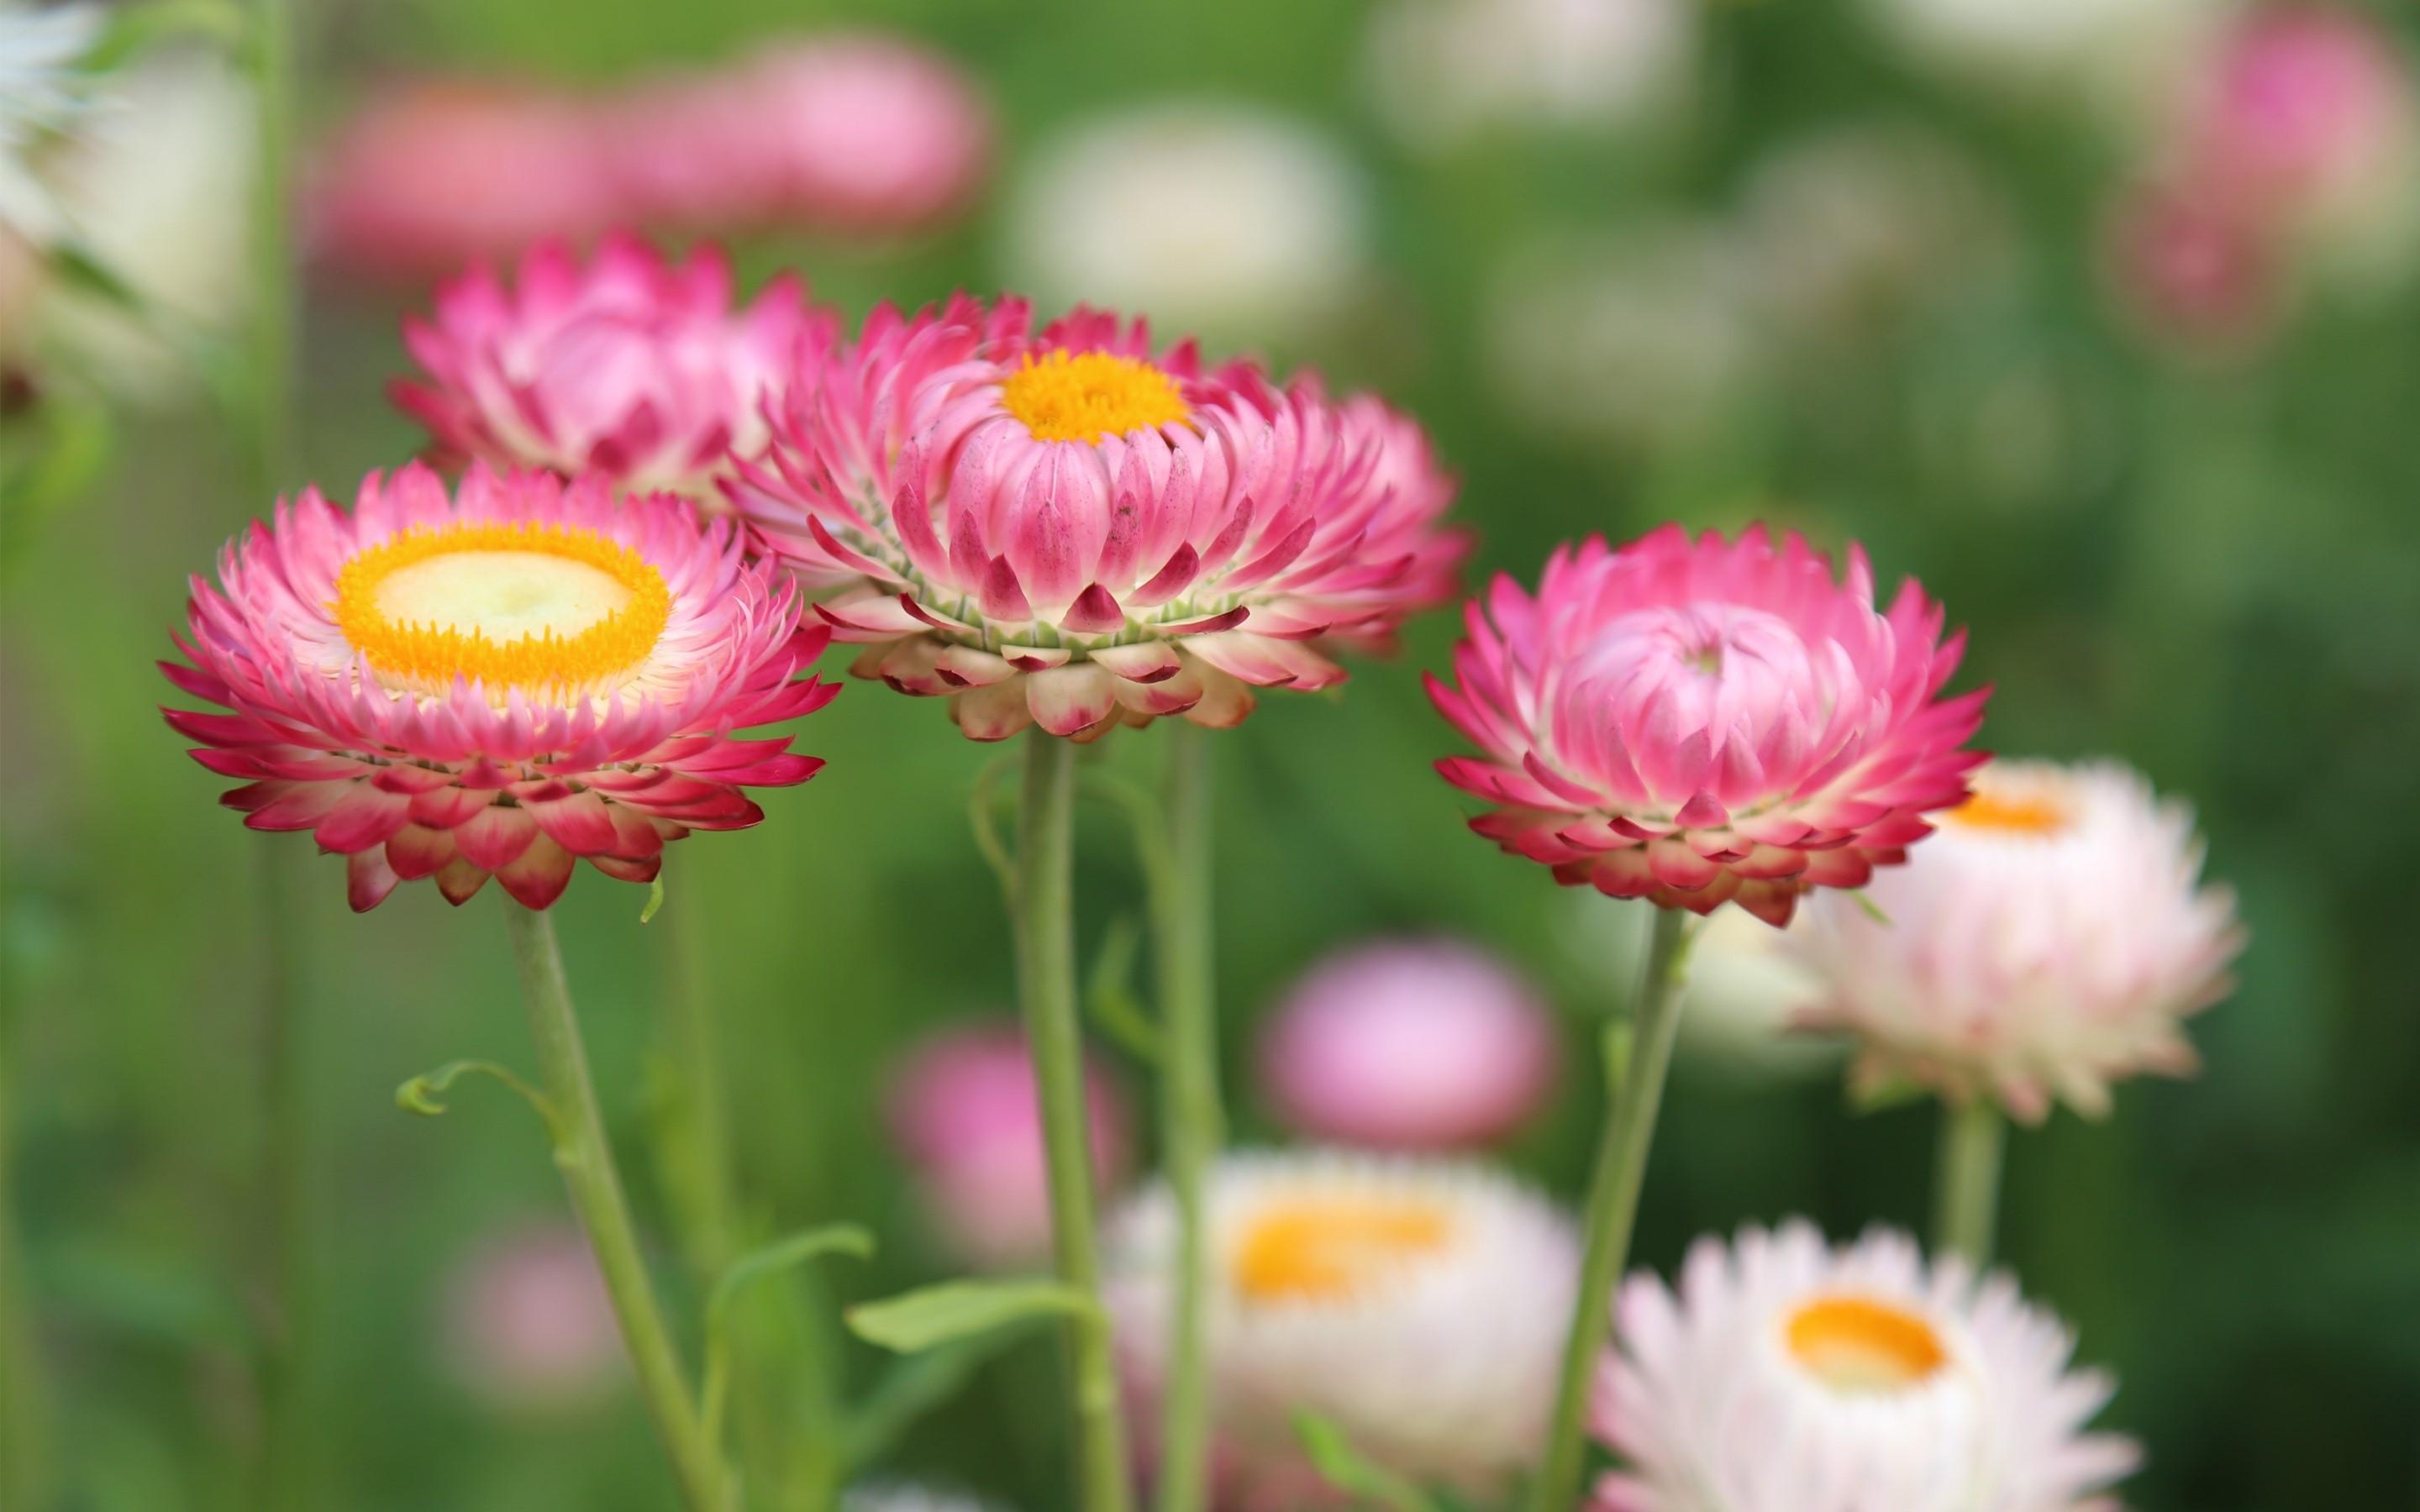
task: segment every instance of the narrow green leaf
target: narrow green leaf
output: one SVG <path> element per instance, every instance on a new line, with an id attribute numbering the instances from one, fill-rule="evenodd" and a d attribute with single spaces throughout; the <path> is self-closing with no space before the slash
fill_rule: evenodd
<path id="1" fill-rule="evenodd" d="M 903 1353 L 913 1353 L 1044 1316 L 1075 1317 L 1101 1322 L 1100 1311 L 1086 1294 L 1069 1287 L 1045 1280 L 960 1280 L 938 1284 L 849 1308 L 845 1315 L 850 1330 L 873 1344 Z"/>
<path id="2" fill-rule="evenodd" d="M 660 871 L 656 877 L 651 880 L 648 898 L 639 918 L 639 922 L 643 925 L 649 923 L 664 904 L 666 893 Z"/>
<path id="3" fill-rule="evenodd" d="M 1011 1325 L 980 1336 L 894 1360 L 862 1402 L 848 1412 L 842 1430 L 844 1458 L 853 1473 L 887 1459 L 908 1428 L 926 1414 L 959 1395 L 982 1367 L 1023 1338 L 1028 1329 Z"/>
<path id="4" fill-rule="evenodd" d="M 721 1273 L 709 1295 L 706 1311 L 705 1368 L 701 1417 L 708 1443 L 720 1453 L 730 1381 L 731 1363 L 728 1317 L 737 1298 L 750 1285 L 780 1271 L 830 1255 L 845 1255 L 861 1259 L 871 1257 L 876 1246 L 873 1234 L 861 1226 L 846 1223 L 823 1226 L 795 1234 L 740 1257 Z"/>
<path id="5" fill-rule="evenodd" d="M 1437 1512 L 1437 1504 L 1416 1484 L 1367 1459 L 1336 1425 L 1316 1414 L 1301 1412 L 1294 1419 L 1296 1435 L 1317 1471 L 1331 1486 L 1364 1504 L 1373 1504 L 1391 1512 Z"/>
<path id="6" fill-rule="evenodd" d="M 1156 1065 L 1161 1055 L 1159 1031 L 1132 989 L 1132 971 L 1140 942 L 1140 927 L 1131 916 L 1122 915 L 1112 920 L 1099 949 L 1086 984 L 1085 1000 L 1088 1012 L 1098 1027 L 1143 1062 Z"/>

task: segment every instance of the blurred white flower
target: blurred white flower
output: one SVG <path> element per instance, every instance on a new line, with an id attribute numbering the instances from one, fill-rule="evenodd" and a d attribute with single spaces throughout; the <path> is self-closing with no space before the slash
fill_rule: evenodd
<path id="1" fill-rule="evenodd" d="M 1878 24 L 1916 65 L 1956 85 L 1972 85 L 2052 106 L 2079 101 L 2129 116 L 2175 71 L 2193 39 L 2231 11 L 2233 0 L 1866 0 Z"/>
<path id="2" fill-rule="evenodd" d="M 1212 1173 L 1207 1195 L 1211 1274 L 1207 1310 L 1215 1455 L 1222 1507 L 1295 1511 L 1317 1502 L 1317 1478 L 1298 1445 L 1294 1418 L 1306 1411 L 1327 1419 L 1370 1458 L 1408 1476 L 1484 1496 L 1534 1459 L 1541 1448 L 1579 1267 L 1577 1233 L 1551 1202 L 1487 1167 L 1457 1162 L 1313 1150 L 1230 1154 Z M 1175 1208 L 1163 1185 L 1136 1198 L 1110 1227 L 1108 1293 L 1131 1391 L 1146 1410 L 1156 1396 L 1163 1368 Z"/>
<path id="3" fill-rule="evenodd" d="M 35 147 L 49 135 L 61 131 L 91 106 L 100 78 L 80 66 L 103 30 L 107 12 L 100 6 L 83 5 L 39 8 L 12 4 L 0 8 L 0 234 L 9 233 L 40 246 L 55 240 L 61 229 L 60 214 L 32 160 Z"/>
<path id="4" fill-rule="evenodd" d="M 1606 236 L 1543 241 L 1517 252 L 1494 278 L 1483 324 L 1484 360 L 1508 413 L 1540 433 L 1642 448 L 1690 442 L 1712 431 L 1752 393 L 1761 378 L 1759 342 L 1748 297 L 1748 267 L 1731 238 L 1721 227 L 1695 223 L 1658 223 Z"/>
<path id="5" fill-rule="evenodd" d="M 1935 816 L 1940 830 L 1910 847 L 1907 864 L 1878 870 L 1865 892 L 1880 918 L 1848 896 L 1810 899 L 1792 945 L 1825 985 L 1812 1020 L 1854 1032 L 1861 1048 L 1856 1079 L 1870 1088 L 1910 1079 L 1955 1099 L 1993 1098 L 2024 1120 L 2040 1121 L 2056 1097 L 2089 1116 L 2106 1112 L 2111 1082 L 2144 1072 L 2181 1074 L 2196 1064 L 2181 1020 L 2225 995 L 2228 964 L 2242 944 L 2231 893 L 2201 883 L 2202 851 L 2186 807 L 2159 799 L 2140 775 L 2111 763 L 2069 765 L 1999 760 L 1976 772 L 1974 797 Z"/>
<path id="6" fill-rule="evenodd" d="M 1042 146 L 1017 180 L 1006 214 L 1006 255 L 1012 281 L 1049 309 L 1079 302 L 1147 312 L 1164 332 L 1207 332 L 1223 345 L 1283 339 L 1332 317 L 1367 273 L 1366 185 L 1361 172 L 1335 140 L 1308 124 L 1280 113 L 1240 103 L 1174 100 L 1089 118 Z"/>
<path id="7" fill-rule="evenodd" d="M 1921 310 L 1937 296 L 1983 284 L 2007 269 L 2014 253 L 2009 210 L 1982 169 L 1947 137 L 1910 122 L 1869 121 L 1792 137 L 1751 169 L 1739 204 L 1739 226 L 1761 308 L 1792 336 L 1851 340 Z"/>
<path id="8" fill-rule="evenodd" d="M 1637 124 L 1681 101 L 1690 94 L 1698 50 L 1698 7 L 1689 0 L 1392 0 L 1372 15 L 1365 37 L 1363 64 L 1367 87 L 1384 125 L 1408 147 L 1433 152 L 1497 128 L 1615 129 Z"/>
<path id="9" fill-rule="evenodd" d="M 129 286 L 151 312 L 150 322 L 53 279 L 40 293 L 36 341 L 55 360 L 126 398 L 153 402 L 173 400 L 193 388 L 196 375 L 151 324 L 161 320 L 204 330 L 227 330 L 240 320 L 246 305 L 250 205 L 257 154 L 250 86 L 225 60 L 203 51 L 181 51 L 153 56 L 112 77 L 113 108 L 88 117 L 80 131 L 44 158 L 44 175 L 78 246 Z"/>
<path id="10" fill-rule="evenodd" d="M 967 1494 L 910 1483 L 879 1482 L 852 1488 L 842 1500 L 843 1512 L 995 1512 L 994 1504 Z"/>

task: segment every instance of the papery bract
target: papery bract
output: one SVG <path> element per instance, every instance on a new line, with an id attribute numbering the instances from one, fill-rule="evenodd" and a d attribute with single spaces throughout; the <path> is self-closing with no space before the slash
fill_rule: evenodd
<path id="1" fill-rule="evenodd" d="M 551 240 L 528 254 L 509 285 L 485 267 L 474 268 L 438 289 L 433 320 L 406 319 L 404 340 L 426 376 L 393 385 L 395 402 L 427 425 L 441 451 L 503 467 L 539 466 L 566 474 L 593 470 L 628 487 L 675 490 L 709 508 L 723 502 L 715 483 L 733 449 L 752 455 L 767 442 L 763 404 L 797 369 L 817 363 L 837 335 L 837 316 L 809 303 L 796 275 L 777 276 L 750 304 L 736 305 L 728 259 L 718 247 L 701 245 L 677 263 L 634 237 L 614 236 L 583 266 L 565 243 Z"/>
<path id="2" fill-rule="evenodd" d="M 1021 301 L 986 306 L 963 297 L 911 317 L 878 308 L 857 341 L 791 385 L 772 449 L 733 490 L 767 550 L 812 576 L 850 575 L 858 581 L 816 607 L 843 640 L 869 644 L 854 669 L 908 693 L 950 696 L 958 726 L 974 739 L 1002 739 L 1035 722 L 1054 734 L 1086 737 L 1169 714 L 1220 727 L 1246 717 L 1257 687 L 1326 687 L 1345 678 L 1326 649 L 1383 642 L 1405 616 L 1448 595 L 1464 541 L 1436 525 L 1453 492 L 1415 424 L 1368 396 L 1332 402 L 1310 378 L 1278 389 L 1248 363 L 1206 370 L 1190 344 L 1156 352 L 1143 325 L 1084 310 L 1034 333 Z"/>
<path id="3" fill-rule="evenodd" d="M 215 584 L 194 579 L 184 665 L 161 664 L 177 687 L 226 712 L 163 711 L 206 768 L 244 782 L 223 797 L 255 830 L 312 832 L 322 850 L 348 856 L 351 905 L 373 908 L 401 881 L 431 877 L 450 903 L 462 903 L 493 875 L 520 904 L 544 909 L 561 894 L 579 858 L 619 880 L 644 883 L 658 875 L 662 846 L 693 831 L 747 828 L 763 817 L 745 789 L 801 783 L 823 764 L 788 750 L 790 736 L 742 740 L 734 733 L 819 709 L 837 689 L 801 673 L 830 639 L 821 625 L 801 626 L 796 591 L 744 559 L 730 523 L 701 524 L 688 503 L 667 495 L 617 499 L 602 478 L 471 471 L 453 496 L 434 472 L 416 465 L 365 481 L 350 513 L 308 490 L 227 545 Z"/>
<path id="4" fill-rule="evenodd" d="M 1617 1309 L 1619 1342 L 1602 1365 L 1591 1421 L 1598 1436 L 1622 1457 L 1623 1468 L 1602 1478 L 1592 1505 L 1600 1512 L 1805 1512 L 1813 1487 L 1825 1512 L 2115 1512 L 2102 1489 L 2133 1469 L 2140 1456 L 2130 1440 L 2084 1430 L 2115 1388 L 2102 1373 L 2069 1369 L 2074 1341 L 2055 1319 L 2028 1304 L 2005 1274 L 1979 1278 L 1957 1257 L 1928 1262 L 1906 1237 L 1880 1229 L 1836 1250 L 1809 1225 L 1796 1221 L 1773 1231 L 1746 1228 L 1730 1246 L 1708 1238 L 1691 1248 L 1674 1288 L 1645 1273 L 1625 1284 Z"/>
<path id="5" fill-rule="evenodd" d="M 2143 778 L 2122 767 L 1996 761 L 1976 774 L 1976 797 L 1941 816 L 1940 831 L 1903 868 L 1878 877 L 1869 895 L 1881 918 L 1847 900 L 1819 899 L 1789 938 L 1789 949 L 1823 984 L 1802 1023 L 1853 1031 L 1861 1048 L 1857 1076 L 1870 1088 L 1907 1078 L 1958 1099 L 1994 1098 L 2029 1121 L 2045 1117 L 2055 1096 L 2094 1116 L 2107 1111 L 2110 1082 L 2143 1071 L 2180 1074 L 2196 1064 L 2180 1021 L 2225 995 L 2226 965 L 2243 943 L 2229 892 L 2200 884 L 2201 854 L 2189 810 L 2158 799 Z"/>
<path id="6" fill-rule="evenodd" d="M 1617 552 L 1598 538 L 1555 552 L 1534 596 L 1505 577 L 1467 608 L 1467 637 L 1454 648 L 1455 682 L 1428 679 L 1435 705 L 1483 754 L 1438 763 L 1449 781 L 1492 805 L 1470 826 L 1509 851 L 1552 866 L 1559 881 L 1705 914 L 1731 900 L 1772 923 L 1786 923 L 1802 893 L 1818 887 L 1857 887 L 1931 828 L 1920 815 L 1965 796 L 1964 774 L 1985 755 L 1959 748 L 1979 725 L 1986 690 L 1940 698 L 1962 651 L 1962 633 L 1943 640 L 1943 614 L 1912 580 L 1880 612 L 1863 550 L 1852 547 L 1845 580 L 1794 532 L 1776 545 L 1760 526 L 1733 541 L 1668 526 Z"/>

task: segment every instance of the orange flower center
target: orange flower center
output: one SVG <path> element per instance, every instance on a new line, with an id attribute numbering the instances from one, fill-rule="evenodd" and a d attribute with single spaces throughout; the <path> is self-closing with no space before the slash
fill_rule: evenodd
<path id="1" fill-rule="evenodd" d="M 334 611 L 339 629 L 384 681 L 424 691 L 442 691 L 459 676 L 495 688 L 566 689 L 585 687 L 624 672 L 649 656 L 671 617 L 671 594 L 660 573 L 631 548 L 587 530 L 552 524 L 467 522 L 432 530 L 416 527 L 356 554 L 339 570 Z"/>
<path id="2" fill-rule="evenodd" d="M 1374 1281 L 1444 1249 L 1453 1235 L 1450 1214 L 1424 1201 L 1355 1196 L 1342 1198 L 1307 1197 L 1274 1205 L 1256 1216 L 1243 1233 L 1231 1257 L 1235 1289 L 1253 1302 L 1342 1300 L 1359 1293 Z"/>
<path id="3" fill-rule="evenodd" d="M 1003 406 L 1040 441 L 1079 440 L 1096 444 L 1104 435 L 1120 435 L 1186 421 L 1189 412 L 1174 379 L 1148 363 L 1095 351 L 1075 354 L 1059 349 L 1037 361 L 1030 354 L 1001 386 Z"/>
<path id="4" fill-rule="evenodd" d="M 2048 796 L 2029 794 L 2000 794 L 1980 789 L 1962 804 L 1947 811 L 1945 817 L 1965 826 L 2044 838 L 2056 835 L 2067 828 L 2071 817 L 2066 808 Z"/>
<path id="5" fill-rule="evenodd" d="M 1937 1332 L 1924 1318 L 1886 1304 L 1854 1296 L 1826 1296 L 1804 1304 L 1791 1316 L 1786 1328 L 1787 1346 L 1795 1362 L 1823 1384 L 1843 1395 L 1900 1392 L 1921 1383 L 1947 1366 L 1948 1351 Z"/>

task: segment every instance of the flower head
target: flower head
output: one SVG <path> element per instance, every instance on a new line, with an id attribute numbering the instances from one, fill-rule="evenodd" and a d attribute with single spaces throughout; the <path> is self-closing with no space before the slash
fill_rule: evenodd
<path id="1" fill-rule="evenodd" d="M 547 242 L 521 260 L 516 289 L 482 267 L 440 288 L 433 321 L 407 320 L 404 339 L 427 378 L 395 384 L 396 402 L 425 424 L 441 448 L 503 468 L 534 465 L 566 474 L 593 470 L 628 487 L 675 491 L 709 506 L 722 502 L 713 481 L 733 450 L 752 455 L 767 442 L 763 403 L 799 363 L 814 362 L 837 335 L 836 317 L 808 303 L 795 276 L 774 279 L 752 303 L 735 309 L 729 263 L 720 249 L 702 245 L 677 264 L 634 237 L 610 238 L 584 269 L 563 242 Z"/>
<path id="2" fill-rule="evenodd" d="M 1035 722 L 1055 734 L 1087 737 L 1167 714 L 1224 727 L 1250 712 L 1254 687 L 1326 687 L 1345 677 L 1325 648 L 1383 640 L 1407 614 L 1447 595 L 1464 543 L 1435 523 L 1452 496 L 1416 425 L 1366 396 L 1334 403 L 1308 378 L 1280 390 L 1246 363 L 1207 371 L 1189 344 L 1156 352 L 1143 325 L 1084 310 L 1034 333 L 1020 301 L 985 307 L 964 298 L 911 317 L 877 309 L 858 340 L 792 385 L 772 449 L 734 491 L 767 549 L 801 570 L 858 579 L 816 609 L 845 640 L 868 643 L 855 669 L 908 693 L 950 696 L 958 726 L 974 739 L 1002 739 Z"/>
<path id="3" fill-rule="evenodd" d="M 1954 1256 L 1928 1264 L 1908 1238 L 1882 1230 L 1836 1251 L 1808 1225 L 1796 1221 L 1772 1232 L 1749 1227 L 1730 1245 L 1704 1239 L 1687 1256 L 1676 1292 L 1644 1273 L 1628 1281 L 1618 1302 L 1618 1344 L 1601 1367 L 1592 1425 L 1628 1466 L 1601 1481 L 1595 1504 L 1603 1512 L 1804 1512 L 1813 1487 L 1829 1512 L 2104 1512 L 2115 1505 L 2096 1493 L 2133 1470 L 2139 1456 L 2131 1441 L 2083 1430 L 2115 1388 L 2102 1374 L 2068 1369 L 2073 1341 L 2055 1319 L 2028 1305 L 2005 1275 L 1978 1279 Z"/>
<path id="4" fill-rule="evenodd" d="M 1013 1029 L 973 1028 L 947 1031 L 918 1047 L 892 1082 L 887 1107 L 894 1137 L 916 1172 L 925 1205 L 951 1248 L 971 1263 L 999 1269 L 1047 1259 L 1052 1241 L 1047 1151 L 1032 1058 L 1022 1033 Z M 1103 1190 L 1122 1184 L 1132 1162 L 1132 1114 L 1116 1085 L 1097 1064 L 1087 1064 L 1086 1088 L 1094 1181 Z"/>
<path id="5" fill-rule="evenodd" d="M 544 909 L 561 894 L 578 859 L 628 882 L 653 880 L 663 844 L 696 829 L 744 829 L 763 818 L 745 788 L 801 783 L 823 764 L 788 751 L 789 736 L 744 741 L 733 733 L 819 709 L 837 689 L 812 678 L 794 681 L 829 640 L 821 626 L 801 627 L 795 592 L 743 558 L 728 523 L 702 526 L 685 502 L 663 494 L 618 500 L 597 475 L 567 484 L 542 472 L 498 475 L 475 465 L 452 497 L 436 474 L 415 464 L 389 478 L 372 473 L 349 514 L 309 490 L 225 548 L 215 586 L 195 578 L 183 649 L 193 665 L 162 664 L 178 687 L 227 712 L 163 711 L 206 768 L 245 782 L 222 799 L 259 831 L 311 830 L 322 850 L 348 856 L 352 906 L 373 908 L 401 881 L 428 877 L 458 905 L 495 876 L 518 903 Z"/>
<path id="6" fill-rule="evenodd" d="M 1325 1416 L 1372 1458 L 1412 1477 L 1485 1494 L 1540 1453 L 1579 1266 L 1576 1234 L 1547 1201 L 1482 1167 L 1442 1162 L 1314 1151 L 1231 1154 L 1213 1172 L 1207 1193 L 1211 1272 L 1207 1300 L 1213 1417 L 1229 1505 L 1301 1504 L 1294 1496 L 1314 1481 L 1298 1447 L 1293 1419 L 1303 1411 Z M 1161 1374 L 1176 1219 L 1171 1195 L 1158 1187 L 1134 1201 L 1111 1227 L 1109 1296 L 1137 1395 L 1155 1396 Z"/>
<path id="7" fill-rule="evenodd" d="M 427 78 L 400 82 L 379 91 L 340 127 L 319 154 L 309 179 L 308 235 L 315 254 L 348 273 L 408 282 L 450 272 L 470 260 L 512 257 L 550 238 L 591 239 L 633 213 L 613 177 L 589 107 L 574 96 L 512 82 Z"/>
<path id="8" fill-rule="evenodd" d="M 1455 648 L 1456 683 L 1428 680 L 1436 706 L 1483 754 L 1440 762 L 1445 778 L 1493 805 L 1470 825 L 1509 851 L 1553 866 L 1559 881 L 1705 914 L 1731 900 L 1776 925 L 1788 921 L 1801 894 L 1819 887 L 1859 887 L 1931 827 L 1919 816 L 1965 796 L 1963 775 L 1985 756 L 1959 748 L 1979 725 L 1985 691 L 1939 698 L 1962 651 L 1962 633 L 1942 640 L 1943 614 L 1912 580 L 1879 612 L 1865 554 L 1852 547 L 1845 581 L 1794 532 L 1776 545 L 1757 526 L 1733 542 L 1668 526 L 1618 551 L 1597 538 L 1554 554 L 1534 597 L 1505 577 L 1467 610 L 1468 637 Z"/>
<path id="9" fill-rule="evenodd" d="M 1539 1109 L 1553 1089 L 1557 1046 L 1551 1018 L 1535 989 L 1504 963 L 1475 948 L 1445 940 L 1399 940 L 1353 947 L 1320 963 L 1290 991 L 1263 1035 L 1260 1057 L 1264 1082 L 1287 1124 L 1313 1136 L 1370 1148 L 1445 1149 L 1488 1142 L 1511 1132 Z"/>
<path id="10" fill-rule="evenodd" d="M 1911 1077 L 1956 1098 L 1994 1097 L 2029 1120 L 2043 1117 L 2055 1096 L 2091 1115 L 2106 1111 L 2109 1082 L 2138 1072 L 2184 1072 L 2195 1063 L 2180 1021 L 2225 995 L 2226 966 L 2242 943 L 2230 894 L 2200 884 L 2201 854 L 2187 809 L 2159 800 L 2140 775 L 2112 764 L 2078 766 L 2000 761 L 1979 770 L 1973 798 L 1943 814 L 1939 832 L 1905 870 L 1877 879 L 1869 896 L 1883 918 L 1824 899 L 1790 942 L 1824 985 L 1806 1021 L 1853 1030 L 1862 1047 L 1857 1075 L 1869 1084 Z"/>

